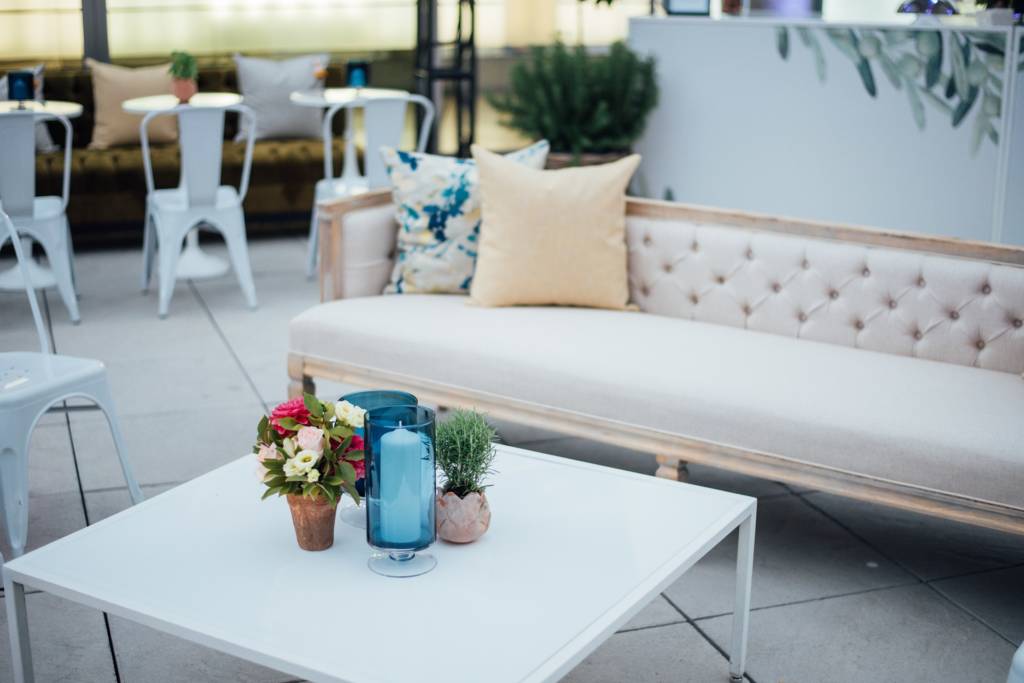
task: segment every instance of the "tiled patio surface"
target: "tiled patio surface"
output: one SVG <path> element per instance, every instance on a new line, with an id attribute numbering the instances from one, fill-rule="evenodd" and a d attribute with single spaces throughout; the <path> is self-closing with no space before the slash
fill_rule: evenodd
<path id="1" fill-rule="evenodd" d="M 1004 682 L 1015 645 L 1024 640 L 1024 538 L 1004 535 L 703 468 L 693 468 L 692 482 L 758 496 L 759 508 L 748 675 L 754 682 Z M 57 296 L 46 293 L 46 311 L 57 352 L 98 358 L 106 362 L 137 476 L 150 497 L 247 452 L 258 412 L 285 398 L 286 324 L 292 315 L 317 301 L 317 285 L 303 278 L 304 241 L 297 239 L 254 242 L 251 246 L 260 309 L 249 311 L 232 277 L 178 285 L 168 320 L 157 319 L 155 297 L 138 293 L 138 251 L 88 253 L 77 256 L 82 324 L 73 326 Z M 732 599 L 735 543 L 728 539 L 567 677 L 572 682 L 725 681 Z M 39 681 L 286 681 L 288 677 L 38 592 L 27 597 Z M 75 406 L 46 416 L 33 436 L 29 547 L 37 547 L 127 507 L 128 499 L 105 424 L 97 411 Z M 529 448 L 648 473 L 655 469 L 653 457 L 510 425 L 501 425 L 505 441 Z M 31 349 L 36 344 L 24 295 L 0 292 L 0 350 Z M 0 642 L 0 682 L 12 679 L 6 634 Z M 341 387 L 320 385 L 322 395 L 336 397 Z M 595 571 L 600 571 L 600 554 L 618 549 L 595 548 Z"/>

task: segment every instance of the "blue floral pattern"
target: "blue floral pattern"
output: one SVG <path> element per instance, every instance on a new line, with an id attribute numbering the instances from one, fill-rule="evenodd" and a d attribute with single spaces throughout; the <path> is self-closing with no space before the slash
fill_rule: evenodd
<path id="1" fill-rule="evenodd" d="M 401 151 L 385 147 L 381 151 L 394 189 L 393 194 L 399 224 L 397 258 L 386 293 L 468 293 L 476 263 L 481 217 L 477 167 L 474 160 Z M 549 149 L 548 141 L 540 141 L 526 148 L 510 153 L 507 157 L 532 168 L 544 168 Z"/>

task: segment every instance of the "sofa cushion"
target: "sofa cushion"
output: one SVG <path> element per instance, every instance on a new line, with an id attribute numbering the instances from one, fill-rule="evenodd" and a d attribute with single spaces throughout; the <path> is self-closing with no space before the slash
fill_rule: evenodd
<path id="1" fill-rule="evenodd" d="M 812 463 L 1024 508 L 1024 419 L 1024 383 L 1018 375 L 869 351 L 722 326 L 643 313 L 548 307 L 488 308 L 469 306 L 458 296 L 408 295 L 339 300 L 315 306 L 293 319 L 289 327 L 290 347 L 294 353 L 420 378 L 732 446 L 761 451 Z"/>
<path id="2" fill-rule="evenodd" d="M 95 109 L 95 123 L 90 148 L 100 150 L 119 145 L 137 145 L 140 141 L 140 126 L 143 116 L 123 111 L 123 102 L 129 99 L 146 96 L 170 94 L 172 79 L 169 72 L 169 64 L 132 68 L 108 64 L 87 57 L 86 62 L 92 73 Z M 151 143 L 165 143 L 177 140 L 177 122 L 175 116 L 162 116 L 152 119 L 148 126 L 147 133 Z"/>
<path id="3" fill-rule="evenodd" d="M 291 58 L 283 60 L 273 60 L 235 55 L 240 90 L 247 104 L 255 113 L 255 140 L 278 138 L 315 138 L 321 136 L 322 110 L 295 105 L 290 100 L 291 91 L 323 88 L 323 81 L 318 74 L 329 60 L 325 53 Z M 242 141 L 248 133 L 248 122 L 244 118 L 235 141 Z"/>

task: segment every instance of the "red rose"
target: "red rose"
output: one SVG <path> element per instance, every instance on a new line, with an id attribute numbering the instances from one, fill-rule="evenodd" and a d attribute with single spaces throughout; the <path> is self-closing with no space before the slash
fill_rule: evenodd
<path id="1" fill-rule="evenodd" d="M 356 481 L 365 478 L 365 457 L 363 460 L 355 461 L 349 461 L 355 470 L 356 474 Z M 364 449 L 364 442 L 363 438 L 357 435 L 352 435 L 350 445 L 346 452 L 353 451 L 360 451 Z"/>
<path id="2" fill-rule="evenodd" d="M 279 420 L 283 418 L 292 418 L 298 423 L 304 425 L 309 425 L 309 411 L 305 406 L 303 398 L 299 397 L 285 402 L 275 407 L 270 416 L 270 422 L 274 427 L 277 432 L 283 436 L 287 436 L 295 431 L 284 428 L 279 424 Z"/>
<path id="3" fill-rule="evenodd" d="M 365 478 L 365 461 L 363 460 L 358 461 L 350 462 L 354 469 L 356 474 L 356 481 L 358 481 Z"/>

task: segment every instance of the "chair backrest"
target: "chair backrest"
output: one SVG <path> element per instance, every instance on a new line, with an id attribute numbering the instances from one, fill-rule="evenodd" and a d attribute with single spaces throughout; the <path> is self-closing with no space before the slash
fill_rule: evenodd
<path id="1" fill-rule="evenodd" d="M 364 160 L 366 180 L 370 188 L 386 187 L 389 183 L 386 167 L 379 153 L 381 146 L 399 147 L 405 126 L 407 107 L 411 104 L 423 107 L 424 113 L 417 140 L 416 151 L 421 152 L 425 149 L 435 114 L 435 107 L 429 99 L 419 95 L 409 94 L 404 96 L 390 97 L 360 98 L 330 107 L 324 120 L 325 162 L 326 177 L 333 177 L 331 162 L 332 153 L 330 134 L 333 118 L 342 108 L 349 111 L 362 107 L 366 148 Z"/>
<path id="2" fill-rule="evenodd" d="M 181 181 L 190 208 L 214 206 L 221 181 L 223 136 L 225 113 L 230 110 L 250 119 L 247 129 L 246 150 L 239 192 L 240 198 L 244 199 L 249 184 L 254 140 L 255 116 L 250 108 L 243 105 L 216 107 L 180 105 L 171 109 L 151 112 L 144 117 L 140 125 L 140 137 L 142 145 L 144 168 L 148 193 L 155 190 L 148 135 L 148 124 L 158 116 L 177 115 L 179 125 L 179 142 L 181 153 Z"/>
<path id="3" fill-rule="evenodd" d="M 70 121 L 64 115 L 44 114 L 27 110 L 0 113 L 0 148 L 3 152 L 0 156 L 0 199 L 7 215 L 18 218 L 33 216 L 35 193 L 35 124 L 42 120 L 57 120 L 66 130 L 62 190 L 62 199 L 65 210 L 68 202 L 71 164 L 72 130 Z"/>
<path id="4" fill-rule="evenodd" d="M 44 324 L 28 267 L 28 257 L 23 252 L 18 234 L 11 220 L 5 212 L 0 208 L 0 247 L 9 238 L 12 242 L 16 257 L 25 286 L 40 343 L 41 352 L 45 354 L 50 353 L 50 340 Z"/>

